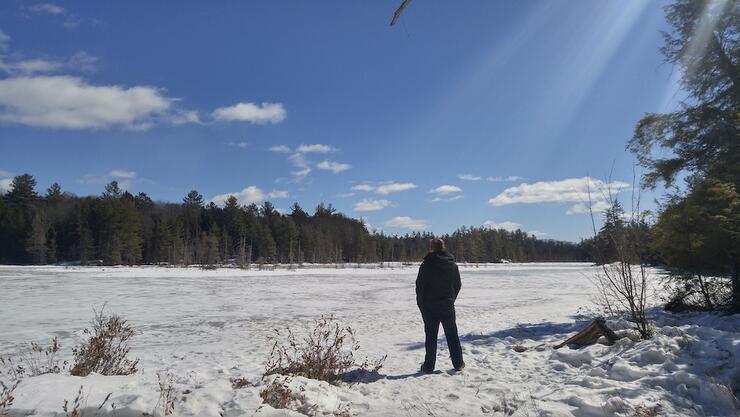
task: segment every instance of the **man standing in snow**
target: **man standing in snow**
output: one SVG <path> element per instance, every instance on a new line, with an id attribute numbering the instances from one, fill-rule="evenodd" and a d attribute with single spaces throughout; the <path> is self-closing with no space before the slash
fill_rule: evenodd
<path id="1" fill-rule="evenodd" d="M 453 366 L 458 371 L 463 369 L 465 365 L 463 360 L 461 347 L 456 324 L 454 303 L 461 288 L 461 281 L 459 271 L 453 256 L 445 250 L 445 242 L 441 239 L 435 238 L 430 241 L 430 250 L 420 266 L 416 282 L 416 290 L 417 302 L 424 322 L 426 338 L 425 343 L 426 355 L 420 371 L 431 374 L 435 368 L 438 330 L 441 323 L 445 333 Z"/>

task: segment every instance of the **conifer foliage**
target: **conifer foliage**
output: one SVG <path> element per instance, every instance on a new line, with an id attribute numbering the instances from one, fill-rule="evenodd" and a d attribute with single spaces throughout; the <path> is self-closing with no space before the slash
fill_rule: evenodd
<path id="1" fill-rule="evenodd" d="M 370 232 L 364 222 L 337 212 L 331 204 L 319 204 L 311 215 L 295 202 L 284 215 L 270 203 L 241 205 L 233 195 L 221 206 L 208 202 L 195 190 L 189 192 L 180 203 L 155 202 L 145 193 L 131 194 L 114 181 L 106 185 L 101 195 L 96 197 L 80 197 L 64 192 L 58 184 L 53 184 L 44 196 L 37 195 L 35 178 L 28 174 L 15 177 L 9 192 L 0 196 L 0 264 L 42 264 L 78 261 L 82 264 L 127 265 L 143 264 L 200 265 L 232 264 L 243 267 L 264 263 L 320 263 L 418 261 L 426 254 L 431 233 L 417 233 L 400 236 Z M 524 232 L 464 227 L 445 237 L 451 251 L 462 261 L 474 262 L 523 261 L 578 261 L 590 259 L 584 245 L 536 238 Z"/>

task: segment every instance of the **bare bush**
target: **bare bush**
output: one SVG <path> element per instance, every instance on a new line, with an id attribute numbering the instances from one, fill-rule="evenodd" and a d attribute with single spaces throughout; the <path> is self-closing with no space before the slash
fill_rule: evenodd
<path id="1" fill-rule="evenodd" d="M 275 378 L 272 382 L 261 389 L 259 394 L 263 401 L 265 403 L 276 409 L 283 409 L 290 408 L 291 404 L 296 401 L 303 403 L 305 399 L 302 386 L 301 388 L 301 392 L 294 392 L 290 386 L 291 378 L 286 376 Z"/>
<path id="2" fill-rule="evenodd" d="M 382 366 L 386 356 L 376 360 L 366 360 L 361 363 L 357 362 L 355 356 L 360 348 L 353 329 L 349 326 L 343 326 L 332 316 L 323 316 L 316 322 L 314 328 L 303 339 L 299 339 L 289 327 L 284 337 L 276 328 L 275 335 L 270 339 L 274 340 L 271 352 L 266 364 L 266 371 L 262 377 L 275 374 L 294 375 L 334 383 L 344 378 L 351 371 L 362 373 L 377 372 Z"/>
<path id="3" fill-rule="evenodd" d="M 93 372 L 105 375 L 130 375 L 137 371 L 138 359 L 132 360 L 128 358 L 129 349 L 128 343 L 135 333 L 134 329 L 126 320 L 115 314 L 107 316 L 104 311 L 105 305 L 99 311 L 95 311 L 91 329 L 85 329 L 84 333 L 89 336 L 88 340 L 73 349 L 75 361 L 70 374 L 77 376 L 86 376 Z"/>
<path id="4" fill-rule="evenodd" d="M 633 188 L 632 207 L 629 216 L 626 216 L 624 210 L 611 189 L 602 190 L 603 199 L 610 204 L 604 215 L 604 226 L 597 232 L 590 190 L 588 205 L 593 227 L 596 257 L 602 269 L 593 279 L 597 289 L 597 301 L 609 314 L 626 316 L 644 340 L 653 336 L 652 322 L 647 318 L 649 284 L 645 256 L 647 252 L 647 224 L 644 214 L 640 212 L 640 197 L 639 188 L 635 188 L 633 183 Z"/>

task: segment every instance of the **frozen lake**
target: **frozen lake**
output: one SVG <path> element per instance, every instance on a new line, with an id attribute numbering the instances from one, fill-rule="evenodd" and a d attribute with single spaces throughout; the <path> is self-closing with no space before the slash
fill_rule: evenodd
<path id="1" fill-rule="evenodd" d="M 672 395 L 669 388 L 642 388 L 638 375 L 599 373 L 583 366 L 595 366 L 599 360 L 619 360 L 617 347 L 594 346 L 583 352 L 554 351 L 549 347 L 577 329 L 575 316 L 581 307 L 590 307 L 593 290 L 590 278 L 597 268 L 584 264 L 509 264 L 475 268 L 462 268 L 463 287 L 457 303 L 458 324 L 468 367 L 464 374 L 451 374 L 445 343 L 440 344 L 437 375 L 415 375 L 423 356 L 423 329 L 414 294 L 415 267 L 387 269 L 305 269 L 276 271 L 212 270 L 143 267 L 129 268 L 0 267 L 0 356 L 14 355 L 29 341 L 43 341 L 54 335 L 58 336 L 67 357 L 91 319 L 93 309 L 106 303 L 109 311 L 123 315 L 139 331 L 132 343 L 131 355 L 140 358 L 140 373 L 132 376 L 75 378 L 67 375 L 50 375 L 24 380 L 16 393 L 16 406 L 22 415 L 51 416 L 60 411 L 63 399 L 72 399 L 80 385 L 84 385 L 91 405 L 111 391 L 121 410 L 134 414 L 152 410 L 157 399 L 156 372 L 165 371 L 174 375 L 176 388 L 187 398 L 175 407 L 180 416 L 253 415 L 260 405 L 259 386 L 233 390 L 230 379 L 243 376 L 258 385 L 271 346 L 267 340 L 273 329 L 288 326 L 302 331 L 323 314 L 332 314 L 355 329 L 364 354 L 369 357 L 388 356 L 378 381 L 337 387 L 305 380 L 309 399 L 319 404 L 317 414 L 330 413 L 333 403 L 350 402 L 353 415 L 473 415 L 506 412 L 505 406 L 529 416 L 545 409 L 546 415 L 585 416 L 605 410 L 611 416 L 637 402 L 651 403 Z M 262 408 L 258 415 L 286 415 L 287 411 Z M 531 349 L 519 354 L 510 349 L 518 343 Z M 627 387 L 644 390 L 625 394 Z"/>

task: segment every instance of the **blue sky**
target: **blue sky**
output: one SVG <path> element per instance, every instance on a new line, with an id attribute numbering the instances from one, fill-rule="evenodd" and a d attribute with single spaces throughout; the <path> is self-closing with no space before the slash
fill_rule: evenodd
<path id="1" fill-rule="evenodd" d="M 589 235 L 592 226 L 583 206 L 587 190 L 603 187 L 609 175 L 622 200 L 629 200 L 635 160 L 624 148 L 637 121 L 647 112 L 663 111 L 675 106 L 678 93 L 674 68 L 662 63 L 660 30 L 666 30 L 661 1 L 413 1 L 394 28 L 387 25 L 400 1 L 262 2 L 40 2 L 8 0 L 0 5 L 0 188 L 6 187 L 12 174 L 32 173 L 42 189 L 57 180 L 65 190 L 81 195 L 99 194 L 107 181 L 117 180 L 132 192 L 146 192 L 155 200 L 178 201 L 192 188 L 215 202 L 232 193 L 245 203 L 269 200 L 284 210 L 295 200 L 309 210 L 323 200 L 351 216 L 365 218 L 371 226 L 395 234 L 417 229 L 449 233 L 461 225 L 515 227 L 549 238 L 576 240 Z M 644 207 L 652 208 L 655 191 L 643 195 Z"/>

